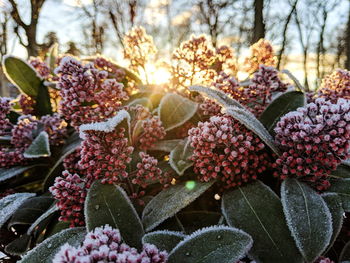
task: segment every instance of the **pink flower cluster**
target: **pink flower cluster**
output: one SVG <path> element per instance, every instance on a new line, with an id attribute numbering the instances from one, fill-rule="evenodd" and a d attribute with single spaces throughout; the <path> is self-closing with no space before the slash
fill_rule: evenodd
<path id="1" fill-rule="evenodd" d="M 241 96 L 242 103 L 248 106 L 251 111 L 258 117 L 271 102 L 272 102 L 273 96 L 279 93 L 287 91 L 287 85 L 281 81 L 278 76 L 278 72 L 275 68 L 262 65 L 260 65 L 259 69 L 251 80 L 252 83 L 246 88 L 244 88 L 242 98 Z"/>
<path id="2" fill-rule="evenodd" d="M 67 136 L 67 123 L 59 116 L 60 115 L 56 113 L 52 115 L 53 116 L 48 115 L 41 117 L 40 121 L 43 125 L 43 129 L 48 133 L 50 145 L 57 146 L 64 144 L 64 140 Z"/>
<path id="3" fill-rule="evenodd" d="M 63 163 L 64 169 L 68 171 L 73 174 L 76 173 L 81 174 L 83 171 L 80 169 L 79 162 L 81 158 L 81 147 L 78 147 L 78 148 L 64 158 Z"/>
<path id="4" fill-rule="evenodd" d="M 124 90 L 122 84 L 113 79 L 108 79 L 108 72 L 103 70 L 96 69 L 92 63 L 84 65 L 82 63 L 71 57 L 63 57 L 58 68 L 56 68 L 56 72 L 59 76 L 59 86 L 61 90 L 61 95 L 62 99 L 60 103 L 60 113 L 75 127 L 85 123 L 90 123 L 96 121 L 101 121 L 114 115 L 116 111 L 120 109 L 122 101 L 128 99 L 128 95 Z"/>
<path id="5" fill-rule="evenodd" d="M 81 148 L 81 159 L 79 163 L 81 169 L 87 174 L 88 187 L 93 180 L 102 179 L 102 183 L 107 183 L 111 184 L 120 182 L 129 175 L 126 171 L 127 164 L 131 162 L 131 155 L 134 148 L 128 145 L 128 140 L 125 136 L 125 128 L 117 128 L 111 132 L 107 132 L 92 130 L 84 131 L 86 137 L 82 143 Z"/>
<path id="6" fill-rule="evenodd" d="M 164 176 L 162 171 L 158 166 L 158 160 L 155 158 L 143 152 L 140 152 L 139 155 L 141 159 L 141 162 L 137 163 L 136 168 L 137 166 L 137 170 L 135 178 L 132 181 L 133 184 L 137 184 L 144 188 L 146 188 L 149 183 L 152 182 L 158 182 L 164 185 L 165 184 L 169 183 L 169 178 L 165 172 Z"/>
<path id="7" fill-rule="evenodd" d="M 9 98 L 4 98 L 0 97 L 0 136 L 5 134 L 10 131 L 13 125 L 12 125 L 7 117 L 7 114 L 9 114 L 11 106 Z"/>
<path id="8" fill-rule="evenodd" d="M 106 262 L 129 263 L 166 263 L 168 255 L 166 251 L 159 251 L 158 248 L 150 244 L 144 244 L 143 249 L 140 253 L 135 249 L 122 242 L 122 238 L 119 231 L 110 227 L 109 225 L 104 225 L 106 226 L 96 228 L 91 232 L 86 235 L 82 245 L 76 248 L 68 244 L 63 245 L 60 250 L 55 256 L 52 263 L 91 263 Z"/>
<path id="9" fill-rule="evenodd" d="M 221 46 L 217 48 L 216 49 L 216 60 L 215 67 L 217 72 L 226 71 L 228 71 L 235 76 L 238 72 L 238 68 L 237 64 L 235 60 L 234 51 L 231 47 L 224 45 Z"/>
<path id="10" fill-rule="evenodd" d="M 338 98 L 350 99 L 350 72 L 346 70 L 338 69 L 332 73 L 324 78 L 322 81 L 322 83 L 317 95 L 320 97 L 323 97 L 330 100 L 335 104 Z"/>
<path id="11" fill-rule="evenodd" d="M 283 179 L 287 177 L 299 177 L 314 184 L 319 190 L 323 190 L 329 187 L 328 175 L 344 160 L 350 157 L 350 100 L 340 99 L 334 104 L 322 98 L 317 98 L 314 103 L 310 103 L 296 111 L 286 114 L 277 124 L 275 129 L 276 135 L 276 140 L 283 152 L 274 165 L 280 170 L 274 173 Z"/>
<path id="12" fill-rule="evenodd" d="M 97 57 L 93 59 L 95 60 L 93 62 L 95 67 L 101 70 L 105 70 L 106 71 L 113 76 L 111 77 L 115 79 L 119 82 L 123 82 L 122 81 L 125 76 L 125 74 L 124 70 L 123 70 L 110 60 L 104 57 L 100 56 Z"/>
<path id="13" fill-rule="evenodd" d="M 50 73 L 50 69 L 46 63 L 42 61 L 43 60 L 39 57 L 31 57 L 29 60 L 29 64 L 34 68 L 39 75 L 41 77 L 45 79 L 49 77 Z"/>
<path id="14" fill-rule="evenodd" d="M 191 158 L 194 162 L 194 170 L 201 181 L 208 181 L 212 179 L 217 179 L 223 182 L 225 188 L 233 187 L 249 181 L 257 179 L 257 176 L 266 170 L 269 165 L 269 159 L 267 153 L 263 151 L 265 146 L 259 138 L 249 130 L 229 116 L 224 115 L 222 116 L 212 116 L 208 122 L 199 122 L 198 127 L 189 130 L 189 141 L 194 150 L 194 152 Z"/>
<path id="15" fill-rule="evenodd" d="M 133 117 L 131 121 L 131 128 L 133 136 L 132 141 L 134 146 L 138 145 L 141 150 L 146 150 L 152 147 L 156 141 L 160 140 L 164 138 L 166 134 L 165 129 L 162 124 L 158 116 L 153 116 L 147 108 L 140 105 L 129 107 L 129 111 Z"/>
<path id="16" fill-rule="evenodd" d="M 49 188 L 50 191 L 55 199 L 58 200 L 57 205 L 61 213 L 59 220 L 69 222 L 71 227 L 77 226 L 81 226 L 85 224 L 83 212 L 84 203 L 87 192 L 85 185 L 85 180 L 81 178 L 78 174 L 72 174 L 67 171 L 62 172 L 62 177 L 56 177 L 54 185 Z"/>
<path id="17" fill-rule="evenodd" d="M 34 108 L 36 103 L 34 99 L 29 96 L 25 94 L 20 94 L 19 97 L 19 104 L 22 110 L 22 113 L 26 115 L 33 115 L 35 112 Z"/>
<path id="18" fill-rule="evenodd" d="M 328 258 L 322 257 L 318 258 L 314 263 L 335 263 L 335 262 Z"/>

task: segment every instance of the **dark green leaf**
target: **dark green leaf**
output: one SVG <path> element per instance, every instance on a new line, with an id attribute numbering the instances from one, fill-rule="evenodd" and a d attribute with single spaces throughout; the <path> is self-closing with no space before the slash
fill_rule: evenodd
<path id="1" fill-rule="evenodd" d="M 332 181 L 331 184 L 330 188 L 326 191 L 329 192 L 337 193 L 341 198 L 342 200 L 343 207 L 346 212 L 350 212 L 350 178 L 345 178 L 347 179 L 340 179 Z"/>
<path id="2" fill-rule="evenodd" d="M 32 197 L 24 201 L 24 202 L 12 216 L 8 224 L 8 228 L 9 227 L 16 225 L 26 225 L 34 223 L 36 219 L 40 217 L 52 204 L 53 202 L 53 198 L 46 196 L 39 196 L 37 197 Z"/>
<path id="3" fill-rule="evenodd" d="M 37 97 L 35 99 L 36 103 L 34 107 L 35 111 L 36 114 L 40 116 L 48 115 L 52 114 L 52 110 L 49 92 L 48 89 L 48 87 L 42 84 L 39 88 L 38 91 Z"/>
<path id="4" fill-rule="evenodd" d="M 163 125 L 167 131 L 182 125 L 187 121 L 192 118 L 195 113 L 197 112 L 198 104 L 186 98 L 174 93 L 167 93 L 162 99 L 158 108 L 158 115 Z"/>
<path id="5" fill-rule="evenodd" d="M 26 253 L 20 262 L 21 263 L 52 263 L 52 259 L 59 250 L 61 246 L 67 243 L 73 246 L 77 246 L 81 244 L 86 234 L 85 228 L 80 227 L 78 228 L 72 228 L 64 230 L 56 234 L 45 240 L 33 249 Z"/>
<path id="6" fill-rule="evenodd" d="M 188 205 L 196 199 L 202 194 L 209 188 L 211 187 L 214 181 L 206 183 L 191 181 L 187 181 L 189 182 L 179 184 L 168 188 L 163 190 L 150 201 L 146 206 L 143 212 L 142 218 L 144 226 L 146 231 L 150 231 L 167 219 L 173 216 L 182 209 Z"/>
<path id="7" fill-rule="evenodd" d="M 41 85 L 42 81 L 38 76 L 35 70 L 28 64 L 24 61 L 18 58 L 11 56 L 5 56 L 2 63 L 4 71 L 8 79 L 15 85 L 24 93 L 32 97 L 37 97 L 39 89 Z"/>
<path id="8" fill-rule="evenodd" d="M 25 234 L 14 240 L 5 247 L 5 251 L 10 254 L 13 255 L 21 255 L 25 253 L 29 248 L 31 240 L 31 236 L 26 234 Z"/>
<path id="9" fill-rule="evenodd" d="M 326 193 L 322 195 L 322 196 L 328 207 L 332 216 L 332 226 L 333 232 L 330 243 L 328 247 L 328 249 L 330 249 L 334 243 L 337 237 L 341 230 L 343 222 L 344 213 L 344 209 L 342 208 L 342 204 L 341 199 L 337 194 L 333 193 Z"/>
<path id="10" fill-rule="evenodd" d="M 188 139 L 185 139 L 177 144 L 177 145 L 170 153 L 169 159 L 169 163 L 173 169 L 177 172 L 178 175 L 183 175 L 186 169 L 187 169 L 193 165 L 193 161 L 189 160 L 189 159 L 193 153 L 193 148 L 191 147 Z"/>
<path id="11" fill-rule="evenodd" d="M 258 181 L 225 193 L 222 200 L 222 211 L 228 224 L 243 230 L 253 237 L 254 243 L 252 248 L 249 253 L 258 262 L 268 262 L 299 263 L 303 262 L 302 257 L 298 251 L 287 227 L 284 216 L 280 199 L 269 187 Z"/>
<path id="12" fill-rule="evenodd" d="M 44 212 L 41 216 L 36 219 L 28 229 L 27 232 L 27 234 L 31 234 L 37 227 L 39 224 L 56 213 L 59 210 L 55 202 L 51 207 Z"/>
<path id="13" fill-rule="evenodd" d="M 48 134 L 44 131 L 42 131 L 33 141 L 31 145 L 26 149 L 23 155 L 26 158 L 32 158 L 49 157 L 51 154 L 49 142 L 49 138 Z"/>
<path id="14" fill-rule="evenodd" d="M 298 108 L 304 106 L 306 102 L 305 96 L 302 92 L 296 91 L 291 91 L 283 94 L 272 101 L 262 114 L 259 119 L 266 128 L 271 134 L 274 134 L 274 129 L 276 125 L 280 118 L 289 112 L 294 111 Z"/>
<path id="15" fill-rule="evenodd" d="M 350 241 L 346 243 L 339 257 L 339 262 L 350 261 Z"/>
<path id="16" fill-rule="evenodd" d="M 9 168 L 0 168 L 0 182 L 3 182 L 16 176 L 21 174 L 26 171 L 38 166 L 41 166 L 41 164 L 33 164 L 35 165 L 23 166 L 17 166 Z"/>
<path id="17" fill-rule="evenodd" d="M 159 151 L 170 152 L 181 142 L 184 140 L 178 139 L 171 139 L 173 140 L 168 140 L 158 141 L 149 149 L 152 150 Z"/>
<path id="18" fill-rule="evenodd" d="M 0 229 L 7 221 L 17 210 L 28 198 L 35 196 L 35 194 L 31 193 L 18 193 L 10 195 L 9 195 L 1 199 L 0 200 Z"/>
<path id="19" fill-rule="evenodd" d="M 178 215 L 177 216 L 186 231 L 186 233 L 191 233 L 197 230 L 202 228 L 220 224 L 219 222 L 221 217 L 221 213 L 214 212 L 208 211 L 185 211 L 178 213 Z"/>
<path id="20" fill-rule="evenodd" d="M 336 170 L 332 172 L 330 176 L 333 178 L 350 178 L 350 167 L 344 164 L 342 164 L 338 166 Z"/>
<path id="21" fill-rule="evenodd" d="M 107 224 L 114 228 L 119 229 L 122 237 L 129 246 L 140 248 L 141 246 L 141 240 L 144 233 L 143 227 L 140 218 L 139 218 L 135 209 L 129 199 L 127 195 L 121 187 L 114 185 L 103 184 L 99 181 L 95 181 L 88 192 L 85 204 L 85 212 L 87 228 L 90 231 L 97 227 L 103 226 Z"/>
<path id="22" fill-rule="evenodd" d="M 205 263 L 212 263 L 216 262 L 225 263 L 230 263 L 235 262 L 241 258 L 244 257 L 251 247 L 253 242 L 252 238 L 246 233 L 240 230 L 228 227 L 220 226 L 215 227 L 211 227 L 200 230 L 187 237 L 174 248 L 169 255 L 168 263 L 192 263 L 196 262 Z"/>
<path id="23" fill-rule="evenodd" d="M 290 230 L 299 250 L 307 262 L 312 262 L 319 257 L 329 244 L 332 236 L 332 217 L 328 208 L 325 202 L 319 194 L 305 184 L 295 179 L 287 179 L 282 183 L 281 192 L 281 197 L 284 213 Z"/>
<path id="24" fill-rule="evenodd" d="M 155 245 L 159 250 L 165 250 L 169 253 L 178 243 L 184 239 L 186 235 L 185 235 L 180 232 L 176 232 L 170 231 L 164 230 L 166 231 L 158 231 L 147 233 L 142 239 L 142 243 L 145 244 L 147 243 Z"/>

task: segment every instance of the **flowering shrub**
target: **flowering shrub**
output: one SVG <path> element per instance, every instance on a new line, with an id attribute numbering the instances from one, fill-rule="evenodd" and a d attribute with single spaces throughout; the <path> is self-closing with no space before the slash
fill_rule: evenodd
<path id="1" fill-rule="evenodd" d="M 345 215 L 350 212 L 350 125 L 349 72 L 339 69 L 325 77 L 318 91 L 306 93 L 299 84 L 294 86 L 284 73 L 274 68 L 276 61 L 272 45 L 264 39 L 252 46 L 250 55 L 241 66 L 232 49 L 227 46 L 212 47 L 206 35 L 192 36 L 175 50 L 167 66 L 170 76 L 169 83 L 151 83 L 149 65 L 155 62 L 157 49 L 143 28 L 137 27 L 126 34 L 124 55 L 131 69 L 124 68 L 113 61 L 100 56 L 83 59 L 62 54 L 59 58 L 54 47 L 45 59 L 32 57 L 28 63 L 12 56 L 4 57 L 3 68 L 8 78 L 21 92 L 18 98 L 0 98 L 0 250 L 8 262 L 64 262 L 179 263 L 200 262 L 325 263 L 349 261 L 349 219 Z M 249 78 L 242 81 L 238 72 L 245 72 Z"/>

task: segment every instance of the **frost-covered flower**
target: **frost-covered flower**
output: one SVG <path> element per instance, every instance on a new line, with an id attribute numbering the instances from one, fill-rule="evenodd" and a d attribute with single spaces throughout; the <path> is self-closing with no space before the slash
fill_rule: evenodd
<path id="1" fill-rule="evenodd" d="M 124 46 L 124 58 L 129 60 L 131 68 L 136 71 L 138 71 L 138 67 L 146 68 L 145 67 L 146 64 L 154 54 L 156 54 L 157 50 L 153 42 L 152 36 L 148 35 L 143 27 L 137 26 L 139 27 L 133 27 L 130 31 L 126 33 L 123 40 Z"/>
<path id="2" fill-rule="evenodd" d="M 119 230 L 113 229 L 108 225 L 95 228 L 94 231 L 90 232 L 86 235 L 82 245 L 76 248 L 68 244 L 63 245 L 60 250 L 55 256 L 52 263 L 77 263 L 81 262 L 92 263 L 108 262 L 125 263 L 166 263 L 168 255 L 166 251 L 159 251 L 156 246 L 149 244 L 144 244 L 142 251 L 140 253 L 135 249 L 122 242 L 122 239 Z"/>
<path id="3" fill-rule="evenodd" d="M 125 76 L 125 74 L 124 70 L 119 67 L 112 61 L 104 57 L 100 56 L 94 58 L 93 62 L 95 67 L 101 70 L 107 71 L 115 79 L 119 82 L 121 82 Z"/>
<path id="4" fill-rule="evenodd" d="M 273 99 L 273 95 L 287 90 L 287 85 L 281 81 L 278 76 L 278 72 L 275 68 L 262 65 L 260 65 L 259 69 L 251 80 L 252 83 L 246 88 L 244 88 L 242 97 L 241 102 L 246 105 L 256 116 L 259 116 Z"/>
<path id="5" fill-rule="evenodd" d="M 200 113 L 205 116 L 212 116 L 219 115 L 221 112 L 222 107 L 219 104 L 212 100 L 207 98 L 201 98 L 202 101 L 200 102 L 199 107 Z"/>
<path id="6" fill-rule="evenodd" d="M 224 71 L 229 72 L 233 75 L 236 76 L 236 75 L 238 71 L 238 67 L 235 58 L 234 54 L 234 50 L 230 47 L 225 45 L 219 46 L 221 47 L 216 48 L 216 70 L 219 72 Z"/>
<path id="7" fill-rule="evenodd" d="M 158 160 L 155 158 L 143 152 L 140 152 L 139 155 L 141 159 L 141 160 L 136 166 L 137 170 L 135 178 L 133 178 L 132 182 L 133 184 L 137 184 L 143 187 L 144 188 L 146 188 L 149 183 L 153 183 L 158 181 L 158 182 L 162 184 L 166 184 L 169 183 L 169 177 L 167 177 L 167 173 L 163 174 L 162 170 L 158 167 Z"/>
<path id="8" fill-rule="evenodd" d="M 330 100 L 334 103 L 336 103 L 338 98 L 350 99 L 350 72 L 346 70 L 338 69 L 331 73 L 332 74 L 326 76 L 322 81 L 321 87 L 320 87 L 318 91 L 318 95 L 319 97 L 323 97 Z"/>
<path id="9" fill-rule="evenodd" d="M 247 72 L 252 73 L 258 70 L 259 66 L 262 65 L 270 66 L 275 67 L 277 62 L 277 60 L 275 56 L 273 48 L 270 42 L 264 39 L 260 39 L 259 41 L 254 44 L 250 47 L 250 56 L 246 58 L 245 63 Z"/>
<path id="10" fill-rule="evenodd" d="M 67 123 L 56 113 L 51 116 L 49 115 L 43 116 L 40 120 L 40 121 L 43 125 L 43 129 L 48 133 L 50 145 L 57 146 L 63 144 L 65 139 L 67 135 Z"/>
<path id="11" fill-rule="evenodd" d="M 18 120 L 17 124 L 16 124 L 12 130 L 11 144 L 15 146 L 17 148 L 28 148 L 38 133 L 39 123 L 38 119 L 34 116 L 30 115 L 22 115 Z"/>
<path id="12" fill-rule="evenodd" d="M 189 141 L 194 150 L 193 154 L 191 158 L 194 162 L 194 170 L 201 181 L 208 181 L 212 179 L 217 179 L 223 182 L 225 188 L 233 187 L 257 178 L 258 175 L 265 171 L 269 163 L 269 159 L 267 153 L 263 151 L 265 146 L 259 138 L 249 130 L 229 116 L 212 116 L 208 122 L 199 122 L 198 127 L 189 130 Z"/>
<path id="13" fill-rule="evenodd" d="M 57 205 L 61 213 L 59 220 L 61 221 L 70 222 L 70 227 L 85 225 L 84 219 L 83 212 L 84 203 L 87 192 L 85 185 L 85 180 L 81 178 L 78 174 L 72 174 L 67 171 L 62 172 L 62 177 L 56 177 L 54 185 L 49 188 L 50 191 L 55 199 L 58 200 Z"/>
<path id="14" fill-rule="evenodd" d="M 276 140 L 283 152 L 274 165 L 279 170 L 274 173 L 283 179 L 287 177 L 299 177 L 316 185 L 319 190 L 326 189 L 330 184 L 328 180 L 328 175 L 344 160 L 350 157 L 350 100 L 340 99 L 334 104 L 322 98 L 317 98 L 314 103 L 310 103 L 296 111 L 291 112 L 282 117 L 275 128 L 276 136 Z"/>
<path id="15" fill-rule="evenodd" d="M 20 148 L 21 149 L 2 147 L 0 147 L 0 167 L 3 167 L 8 168 L 15 165 L 23 165 L 28 161 L 24 158 L 23 154 L 24 150 Z"/>
<path id="16" fill-rule="evenodd" d="M 92 63 L 84 65 L 72 57 L 64 57 L 61 61 L 60 66 L 56 69 L 56 73 L 59 74 L 59 86 L 61 90 L 60 112 L 65 118 L 67 120 L 71 122 L 72 126 L 76 127 L 82 124 L 104 120 L 111 117 L 120 109 L 122 101 L 128 99 L 128 95 L 124 90 L 122 84 L 113 79 L 107 79 L 108 75 L 107 71 L 96 69 Z"/>
<path id="17" fill-rule="evenodd" d="M 94 180 L 102 179 L 102 183 L 108 183 L 110 184 L 120 182 L 128 176 L 126 169 L 131 160 L 131 155 L 134 148 L 128 145 L 128 140 L 125 136 L 125 128 L 116 128 L 110 132 L 91 130 L 84 131 L 85 135 L 85 138 L 81 146 L 81 159 L 79 163 L 80 167 L 87 174 L 89 183 Z"/>
<path id="18" fill-rule="evenodd" d="M 65 170 L 68 170 L 71 174 L 78 173 L 82 174 L 83 170 L 80 169 L 79 162 L 81 158 L 81 148 L 79 145 L 79 147 L 75 149 L 72 153 L 68 154 L 63 160 L 63 165 Z"/>
<path id="19" fill-rule="evenodd" d="M 29 64 L 36 70 L 39 76 L 45 79 L 49 77 L 50 73 L 50 69 L 48 65 L 44 62 L 42 60 L 40 57 L 31 57 L 29 60 Z"/>
<path id="20" fill-rule="evenodd" d="M 335 262 L 328 258 L 323 257 L 319 257 L 314 263 L 335 263 Z"/>
<path id="21" fill-rule="evenodd" d="M 173 53 L 172 57 L 173 63 L 172 69 L 173 75 L 173 83 L 180 86 L 185 87 L 189 85 L 210 83 L 213 79 L 216 73 L 211 67 L 215 61 L 216 57 L 215 55 L 215 51 L 210 44 L 210 42 L 205 35 L 196 36 L 192 35 L 188 41 L 181 43 L 180 47 L 176 49 Z"/>
<path id="22" fill-rule="evenodd" d="M 19 104 L 22 110 L 22 113 L 26 115 L 33 115 L 35 112 L 34 108 L 36 103 L 34 99 L 29 96 L 25 94 L 20 94 L 19 97 Z"/>
<path id="23" fill-rule="evenodd" d="M 7 117 L 7 114 L 9 114 L 11 106 L 10 99 L 11 98 L 6 98 L 0 97 L 0 136 L 6 134 L 11 129 L 13 125 L 12 125 Z"/>

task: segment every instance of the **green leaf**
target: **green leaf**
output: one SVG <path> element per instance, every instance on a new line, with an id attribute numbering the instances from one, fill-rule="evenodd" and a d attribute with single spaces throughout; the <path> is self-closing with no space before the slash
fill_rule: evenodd
<path id="1" fill-rule="evenodd" d="M 31 226 L 28 228 L 27 233 L 29 235 L 34 231 L 39 224 L 56 213 L 59 210 L 55 202 L 51 207 L 46 210 L 46 212 L 45 212 L 33 222 Z"/>
<path id="2" fill-rule="evenodd" d="M 198 104 L 186 98 L 174 93 L 167 93 L 161 100 L 160 104 L 158 108 L 158 115 L 166 131 L 170 130 L 182 125 L 187 121 L 192 118 L 197 111 Z"/>
<path id="3" fill-rule="evenodd" d="M 8 228 L 9 227 L 16 225 L 26 225 L 31 224 L 44 213 L 51 206 L 53 202 L 53 198 L 46 196 L 39 196 L 35 197 L 32 197 L 24 201 L 24 202 L 12 216 L 8 224 Z"/>
<path id="4" fill-rule="evenodd" d="M 26 158 L 34 158 L 47 157 L 51 156 L 51 154 L 49 142 L 49 138 L 48 134 L 44 131 L 42 131 L 33 141 L 31 145 L 26 149 L 23 155 Z"/>
<path id="5" fill-rule="evenodd" d="M 193 153 L 193 148 L 191 147 L 188 139 L 185 139 L 178 143 L 176 147 L 170 152 L 169 159 L 169 163 L 172 168 L 176 171 L 178 175 L 183 175 L 186 169 L 187 169 L 193 165 L 193 161 L 189 160 Z"/>
<path id="6" fill-rule="evenodd" d="M 342 204 L 341 199 L 337 194 L 333 193 L 324 193 L 322 196 L 328 207 L 330 211 L 332 218 L 332 226 L 333 232 L 330 243 L 327 250 L 331 248 L 340 232 L 343 224 L 344 210 L 342 207 Z"/>
<path id="7" fill-rule="evenodd" d="M 50 186 L 53 185 L 55 179 L 57 175 L 61 172 L 59 168 L 61 168 L 61 165 L 63 161 L 67 156 L 75 151 L 80 145 L 82 140 L 79 137 L 77 133 L 75 133 L 69 138 L 68 138 L 65 145 L 62 149 L 58 156 L 60 156 L 53 166 L 50 169 L 44 180 L 43 185 L 43 191 L 47 191 Z"/>
<path id="8" fill-rule="evenodd" d="M 288 70 L 285 69 L 280 72 L 283 73 L 287 75 L 295 84 L 298 90 L 301 91 L 305 91 L 305 89 L 301 84 L 297 78 Z"/>
<path id="9" fill-rule="evenodd" d="M 241 123 L 247 128 L 253 132 L 267 145 L 278 155 L 280 155 L 280 152 L 275 143 L 274 139 L 266 129 L 262 123 L 251 113 L 247 110 L 236 107 L 230 107 L 225 109 L 226 113 L 234 118 Z"/>
<path id="10" fill-rule="evenodd" d="M 46 263 L 52 263 L 52 260 L 55 255 L 60 249 L 60 247 L 66 243 L 73 246 L 79 246 L 83 240 L 86 234 L 86 228 L 80 227 L 78 228 L 72 228 L 64 230 L 48 238 L 26 254 L 25 254 L 20 263 L 39 263 L 37 262 Z"/>
<path id="11" fill-rule="evenodd" d="M 26 171 L 38 166 L 42 166 L 42 164 L 33 164 L 35 165 L 23 166 L 17 166 L 9 168 L 0 168 L 0 183 L 17 176 L 25 172 Z"/>
<path id="12" fill-rule="evenodd" d="M 32 97 L 37 97 L 38 93 L 40 87 L 42 82 L 41 78 L 37 75 L 36 71 L 28 64 L 24 61 L 20 59 L 13 56 L 5 56 L 2 62 L 3 69 L 8 79 L 24 93 Z"/>
<path id="13" fill-rule="evenodd" d="M 230 263 L 238 261 L 240 258 L 244 257 L 251 247 L 253 242 L 252 238 L 246 233 L 240 230 L 229 227 L 219 226 L 214 226 L 200 230 L 187 237 L 176 246 L 169 255 L 168 263 L 192 263 L 196 262 L 205 263 L 212 263 L 216 262 L 225 263 Z"/>
<path id="14" fill-rule="evenodd" d="M 222 212 L 228 224 L 229 225 L 241 229 L 251 235 L 254 241 L 253 246 L 249 253 L 257 262 L 268 262 L 299 263 L 303 262 L 302 257 L 298 251 L 287 227 L 284 216 L 280 199 L 270 188 L 259 181 L 258 181 L 225 193 L 222 200 Z"/>
<path id="15" fill-rule="evenodd" d="M 147 243 L 155 245 L 160 251 L 165 250 L 169 253 L 178 243 L 184 239 L 186 235 L 182 234 L 181 232 L 177 232 L 164 230 L 165 231 L 158 231 L 147 233 L 142 239 L 142 243 L 145 244 Z"/>
<path id="16" fill-rule="evenodd" d="M 202 93 L 203 93 L 211 99 L 214 100 L 223 107 L 225 108 L 232 107 L 236 107 L 244 109 L 246 108 L 238 102 L 239 101 L 233 99 L 226 95 L 223 91 L 215 89 L 205 87 L 201 86 L 192 86 L 188 88 L 190 89 L 188 90 L 197 92 Z"/>
<path id="17" fill-rule="evenodd" d="M 153 109 L 153 105 L 151 100 L 145 97 L 141 98 L 138 98 L 131 101 L 127 104 L 130 107 L 138 105 L 141 105 L 151 110 Z"/>
<path id="18" fill-rule="evenodd" d="M 183 141 L 184 140 L 178 139 L 174 139 L 170 140 L 167 140 L 157 141 L 152 148 L 149 149 L 151 150 L 158 151 L 171 152 L 179 143 Z"/>
<path id="19" fill-rule="evenodd" d="M 150 231 L 167 219 L 173 216 L 182 209 L 191 203 L 207 190 L 211 187 L 214 181 L 206 183 L 191 181 L 187 181 L 189 182 L 179 184 L 168 188 L 163 190 L 150 201 L 146 206 L 143 212 L 142 218 L 145 229 L 147 232 Z"/>
<path id="20" fill-rule="evenodd" d="M 280 118 L 289 112 L 294 111 L 298 108 L 304 106 L 306 102 L 305 96 L 302 92 L 296 91 L 291 91 L 285 93 L 278 97 L 269 104 L 262 114 L 259 119 L 266 128 L 271 134 L 274 134 L 274 129 L 276 125 Z"/>
<path id="21" fill-rule="evenodd" d="M 307 262 L 312 262 L 323 253 L 330 241 L 332 236 L 332 218 L 329 210 L 325 202 L 319 194 L 305 184 L 295 179 L 287 179 L 282 183 L 281 190 L 281 198 L 284 212 L 288 226 L 299 250 Z"/>
<path id="22" fill-rule="evenodd" d="M 52 73 L 54 73 L 54 70 L 56 66 L 56 60 L 58 56 L 58 44 L 56 43 L 50 47 L 47 59 L 47 66 L 48 64 L 51 72 Z"/>
<path id="23" fill-rule="evenodd" d="M 339 262 L 350 261 L 350 241 L 348 242 L 347 242 L 342 250 L 340 255 L 339 258 Z"/>
<path id="24" fill-rule="evenodd" d="M 335 178 L 350 178 L 350 168 L 349 166 L 344 164 L 340 164 L 337 168 L 336 170 L 331 173 L 330 177 Z"/>
<path id="25" fill-rule="evenodd" d="M 180 221 L 186 231 L 186 233 L 191 233 L 197 230 L 202 228 L 207 227 L 214 225 L 219 225 L 220 223 L 219 224 L 221 217 L 221 213 L 214 212 L 208 211 L 184 211 L 177 214 L 177 217 Z"/>
<path id="26" fill-rule="evenodd" d="M 12 255 L 21 255 L 25 253 L 29 248 L 31 240 L 31 236 L 25 234 L 17 238 L 10 243 L 5 247 L 5 252 Z"/>
<path id="27" fill-rule="evenodd" d="M 342 200 L 343 208 L 346 212 L 350 212 L 350 178 L 345 178 L 347 179 L 340 179 L 332 181 L 331 184 L 330 188 L 326 191 L 329 192 L 337 193 L 340 196 Z"/>
<path id="28" fill-rule="evenodd" d="M 120 230 L 121 235 L 127 244 L 133 247 L 140 248 L 141 246 L 141 240 L 144 233 L 143 227 L 141 221 L 127 195 L 121 187 L 114 185 L 103 184 L 99 181 L 95 181 L 92 185 L 88 193 L 85 203 L 85 212 L 87 229 L 90 231 L 97 227 L 103 226 L 107 224 L 112 227 Z"/>
<path id="29" fill-rule="evenodd" d="M 9 195 L 1 199 L 0 200 L 0 229 L 7 221 L 17 210 L 28 198 L 35 196 L 35 194 L 31 193 L 18 193 L 10 195 Z"/>
<path id="30" fill-rule="evenodd" d="M 38 89 L 38 93 L 36 98 L 35 99 L 36 103 L 34 107 L 35 111 L 36 114 L 40 116 L 48 115 L 52 114 L 52 110 L 49 92 L 48 89 L 48 87 L 42 84 Z"/>

